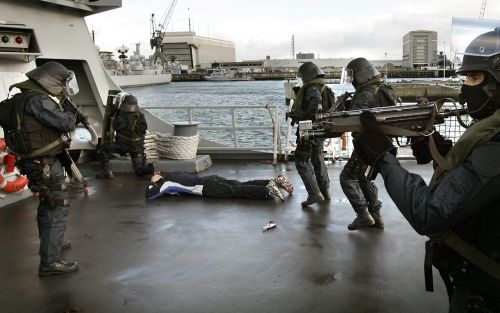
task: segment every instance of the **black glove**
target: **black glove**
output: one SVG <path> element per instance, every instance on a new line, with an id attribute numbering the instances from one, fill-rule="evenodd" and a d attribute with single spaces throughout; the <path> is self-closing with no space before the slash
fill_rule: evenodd
<path id="1" fill-rule="evenodd" d="M 429 139 L 426 135 L 421 137 L 416 137 L 412 138 L 411 148 L 413 156 L 416 158 L 417 164 L 426 164 L 433 160 L 429 147 Z M 445 139 L 439 132 L 435 131 L 432 135 L 436 145 L 438 152 L 443 156 L 445 156 L 451 148 L 453 144 L 451 140 Z"/>
<path id="2" fill-rule="evenodd" d="M 368 111 L 364 111 L 360 116 L 360 119 L 362 132 L 354 138 L 353 142 L 357 155 L 367 164 L 373 166 L 388 152 L 396 155 L 396 149 L 393 145 L 391 139 L 384 134 L 372 112 Z"/>
<path id="3" fill-rule="evenodd" d="M 42 164 L 31 162 L 33 161 L 25 161 L 22 159 L 18 161 L 17 160 L 16 165 L 22 174 L 28 177 L 29 180 L 28 187 L 34 193 L 42 191 L 45 185 L 44 183 L 43 166 Z"/>
<path id="4" fill-rule="evenodd" d="M 89 123 L 87 117 L 84 115 L 80 113 L 77 113 L 76 116 L 76 125 L 80 124 L 80 123 L 86 127 L 87 128 L 89 127 Z"/>

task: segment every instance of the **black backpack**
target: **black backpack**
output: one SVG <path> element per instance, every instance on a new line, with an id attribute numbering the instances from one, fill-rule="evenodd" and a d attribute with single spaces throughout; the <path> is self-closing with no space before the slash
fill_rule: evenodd
<path id="1" fill-rule="evenodd" d="M 398 98 L 394 89 L 390 86 L 386 84 L 382 84 L 376 89 L 375 94 L 375 99 L 377 106 L 378 107 L 389 106 L 393 106 L 397 104 Z"/>
<path id="2" fill-rule="evenodd" d="M 331 88 L 326 85 L 325 85 L 321 88 L 322 104 L 322 108 L 324 112 L 328 111 L 332 108 L 335 103 L 335 95 Z"/>
<path id="3" fill-rule="evenodd" d="M 24 119 L 24 103 L 32 96 L 36 94 L 36 92 L 23 92 L 15 94 L 15 95 L 0 102 L 0 127 L 2 127 L 4 132 L 4 136 L 7 144 L 10 149 L 17 153 L 24 154 L 29 153 L 30 151 L 29 143 L 24 138 L 24 133 L 21 127 Z"/>

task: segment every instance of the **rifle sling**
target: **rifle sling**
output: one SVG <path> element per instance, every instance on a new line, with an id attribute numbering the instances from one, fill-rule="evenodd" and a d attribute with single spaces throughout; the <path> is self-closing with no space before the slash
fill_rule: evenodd
<path id="1" fill-rule="evenodd" d="M 28 158 L 34 158 L 39 156 L 58 146 L 59 145 L 63 144 L 65 142 L 60 138 L 57 139 L 47 145 L 43 147 L 33 151 L 32 153 L 25 155 L 20 155 L 21 157 Z"/>
<path id="2" fill-rule="evenodd" d="M 473 264 L 478 268 L 491 276 L 496 279 L 500 281 L 500 264 L 496 262 L 492 259 L 476 249 L 471 245 L 466 242 L 456 234 L 451 231 L 447 231 L 443 233 L 436 235 L 429 235 L 430 239 L 435 242 L 442 242 L 446 244 L 454 250 L 463 257 Z"/>

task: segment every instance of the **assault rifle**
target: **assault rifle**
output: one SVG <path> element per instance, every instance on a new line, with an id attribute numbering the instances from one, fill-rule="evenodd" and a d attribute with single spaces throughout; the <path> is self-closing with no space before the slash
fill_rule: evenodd
<path id="1" fill-rule="evenodd" d="M 63 108 L 67 109 L 68 110 L 74 114 L 76 118 L 76 124 L 82 123 L 81 124 L 87 129 L 91 128 L 87 118 L 81 111 L 78 106 L 73 103 L 68 97 L 64 97 L 62 101 L 61 100 Z"/>
<path id="2" fill-rule="evenodd" d="M 458 121 L 463 127 L 467 127 L 459 117 L 467 113 L 465 108 L 457 108 L 453 109 L 443 108 L 443 103 L 447 101 L 455 103 L 453 99 L 441 99 L 434 103 L 429 102 L 423 98 L 415 105 L 403 105 L 384 107 L 380 107 L 369 109 L 375 116 L 383 131 L 387 135 L 395 137 L 403 136 L 407 137 L 428 136 L 432 134 L 434 125 L 444 123 L 445 118 L 456 116 Z M 299 139 L 307 141 L 314 138 L 330 138 L 337 137 L 344 132 L 361 132 L 360 116 L 363 110 L 318 113 L 314 122 L 310 121 L 303 121 L 299 123 Z"/>
<path id="3" fill-rule="evenodd" d="M 94 142 L 91 143 L 97 144 L 97 135 L 95 131 L 88 121 L 87 117 L 82 113 L 78 106 L 73 103 L 68 97 L 64 97 L 61 102 L 63 107 L 71 112 L 75 115 L 76 119 L 76 124 L 81 123 L 90 133 Z M 88 186 L 87 182 L 84 177 L 81 173 L 76 164 L 70 155 L 68 150 L 65 148 L 65 154 L 61 161 L 66 169 L 70 177 L 75 177 L 77 181 L 81 183 L 83 187 L 83 192 L 88 193 Z"/>

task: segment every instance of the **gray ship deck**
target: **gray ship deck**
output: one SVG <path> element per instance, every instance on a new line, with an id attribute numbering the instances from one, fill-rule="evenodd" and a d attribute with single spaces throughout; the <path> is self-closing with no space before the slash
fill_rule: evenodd
<path id="1" fill-rule="evenodd" d="M 340 188 L 338 178 L 343 162 L 329 165 L 333 198 L 330 204 L 315 205 L 304 211 L 299 204 L 307 195 L 293 164 L 288 165 L 294 171 L 286 171 L 286 165 L 274 166 L 258 163 L 220 161 L 201 175 L 216 174 L 236 179 L 271 178 L 282 172 L 295 183 L 295 193 L 284 202 L 277 201 L 222 200 L 195 198 L 163 198 L 153 202 L 144 201 L 145 181 L 128 174 L 120 174 L 112 181 L 101 181 L 89 177 L 90 194 L 72 193 L 70 213 L 66 237 L 72 241 L 72 248 L 64 252 L 65 258 L 79 260 L 81 265 L 79 272 L 56 277 L 38 278 L 38 242 L 35 218 L 36 202 L 32 199 L 0 209 L 0 283 L 0 312 L 218 312 L 371 312 L 447 312 L 447 295 L 438 274 L 434 273 L 435 293 L 425 293 L 423 271 L 424 239 L 413 231 L 388 197 L 380 179 L 378 183 L 386 226 L 384 230 L 373 229 L 351 232 L 345 228 L 355 215 Z M 415 166 L 415 162 L 403 161 L 405 166 L 429 179 L 431 174 L 430 167 Z M 278 228 L 263 233 L 261 227 L 270 220 L 277 220 Z M 83 167 L 85 176 L 94 177 L 97 167 L 91 164 Z"/>

